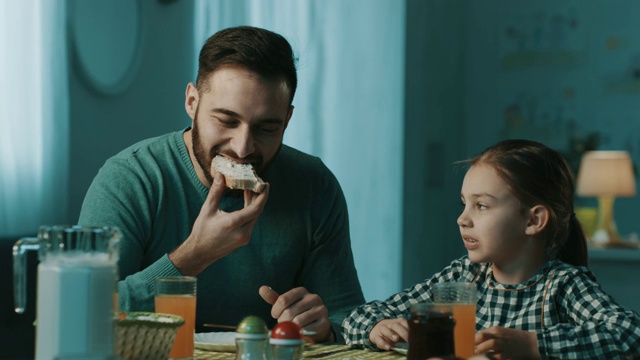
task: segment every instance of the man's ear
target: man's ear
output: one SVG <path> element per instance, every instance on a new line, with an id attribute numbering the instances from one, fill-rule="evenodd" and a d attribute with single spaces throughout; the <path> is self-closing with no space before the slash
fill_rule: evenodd
<path id="1" fill-rule="evenodd" d="M 294 107 L 293 105 L 290 105 L 288 112 L 286 116 L 284 127 L 285 131 L 291 118 L 293 113 Z"/>
<path id="2" fill-rule="evenodd" d="M 199 95 L 197 88 L 191 81 L 187 86 L 185 94 L 185 109 L 187 113 L 193 121 L 195 119 L 196 113 L 198 107 Z"/>
<path id="3" fill-rule="evenodd" d="M 526 226 L 525 233 L 530 236 L 536 235 L 543 231 L 547 224 L 549 220 L 549 212 L 547 208 L 541 205 L 537 205 L 529 209 L 528 213 L 529 219 Z"/>

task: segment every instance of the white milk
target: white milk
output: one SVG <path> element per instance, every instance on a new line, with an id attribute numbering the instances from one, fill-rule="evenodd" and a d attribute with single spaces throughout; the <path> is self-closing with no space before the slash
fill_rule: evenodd
<path id="1" fill-rule="evenodd" d="M 38 265 L 36 353 L 36 360 L 49 360 L 59 357 L 89 357 L 93 359 L 109 358 L 114 355 L 113 344 L 113 295 L 115 284 L 116 269 L 114 264 L 108 260 L 108 255 L 103 253 L 80 253 L 69 252 L 47 255 L 45 260 Z"/>

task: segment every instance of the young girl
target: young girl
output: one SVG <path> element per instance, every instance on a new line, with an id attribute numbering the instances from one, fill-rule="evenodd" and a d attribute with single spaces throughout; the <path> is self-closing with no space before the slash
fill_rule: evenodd
<path id="1" fill-rule="evenodd" d="M 640 315 L 622 307 L 603 291 L 587 267 L 587 250 L 585 238 L 573 209 L 574 181 L 567 163 L 559 153 L 539 143 L 525 140 L 507 140 L 496 144 L 468 162 L 470 166 L 464 178 L 461 193 L 463 210 L 457 221 L 468 255 L 454 261 L 440 273 L 383 301 L 374 301 L 356 308 L 343 322 L 345 341 L 349 344 L 389 350 L 399 341 L 408 341 L 408 326 L 409 308 L 412 303 L 432 300 L 432 285 L 441 282 L 474 282 L 478 288 L 475 352 L 499 359 L 539 359 L 543 358 L 598 359 L 640 358 Z"/>

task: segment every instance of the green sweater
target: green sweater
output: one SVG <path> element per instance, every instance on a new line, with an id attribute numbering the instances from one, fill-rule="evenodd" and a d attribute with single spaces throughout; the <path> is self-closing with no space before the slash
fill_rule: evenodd
<path id="1" fill-rule="evenodd" d="M 283 145 L 263 179 L 271 184 L 269 199 L 252 232 L 250 243 L 211 265 L 198 276 L 196 331 L 213 331 L 201 328 L 204 323 L 236 325 L 246 315 L 259 315 L 271 328 L 276 322 L 270 315 L 271 306 L 258 295 L 260 285 L 268 285 L 281 294 L 299 285 L 319 295 L 328 309 L 331 322 L 338 339 L 342 339 L 341 322 L 352 309 L 364 302 L 351 251 L 346 201 L 336 178 L 320 159 Z M 95 178 L 85 197 L 79 220 L 80 225 L 118 226 L 122 231 L 119 265 L 120 276 L 119 289 L 120 308 L 124 311 L 154 311 L 154 277 L 181 275 L 167 256 L 187 238 L 209 190 L 198 179 L 182 137 L 183 131 L 179 131 L 139 142 L 107 160 Z M 244 205 L 242 197 L 223 196 L 219 207 L 225 211 L 238 210 Z"/>

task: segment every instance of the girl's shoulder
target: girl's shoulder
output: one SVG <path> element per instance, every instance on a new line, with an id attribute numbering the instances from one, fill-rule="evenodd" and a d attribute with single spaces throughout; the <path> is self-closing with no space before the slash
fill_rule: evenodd
<path id="1" fill-rule="evenodd" d="M 559 275 L 568 275 L 581 276 L 583 275 L 592 276 L 591 271 L 587 267 L 581 266 L 577 266 L 564 262 L 560 260 L 556 260 L 551 263 L 552 271 Z"/>
<path id="2" fill-rule="evenodd" d="M 441 280 L 453 281 L 476 282 L 481 279 L 484 279 L 490 267 L 490 264 L 484 263 L 477 263 L 473 262 L 465 255 L 451 262 L 440 274 Z M 595 277 L 587 267 L 572 265 L 559 260 L 552 260 L 543 267 L 541 271 L 556 278 L 556 281 L 561 280 L 570 281 L 580 279 L 584 281 L 594 281 Z"/>
<path id="3" fill-rule="evenodd" d="M 554 283 L 561 288 L 572 288 L 576 286 L 582 287 L 583 286 L 592 286 L 596 284 L 596 279 L 594 275 L 587 267 L 581 266 L 577 266 L 557 260 L 550 265 L 552 267 L 549 272 L 551 282 Z"/>

